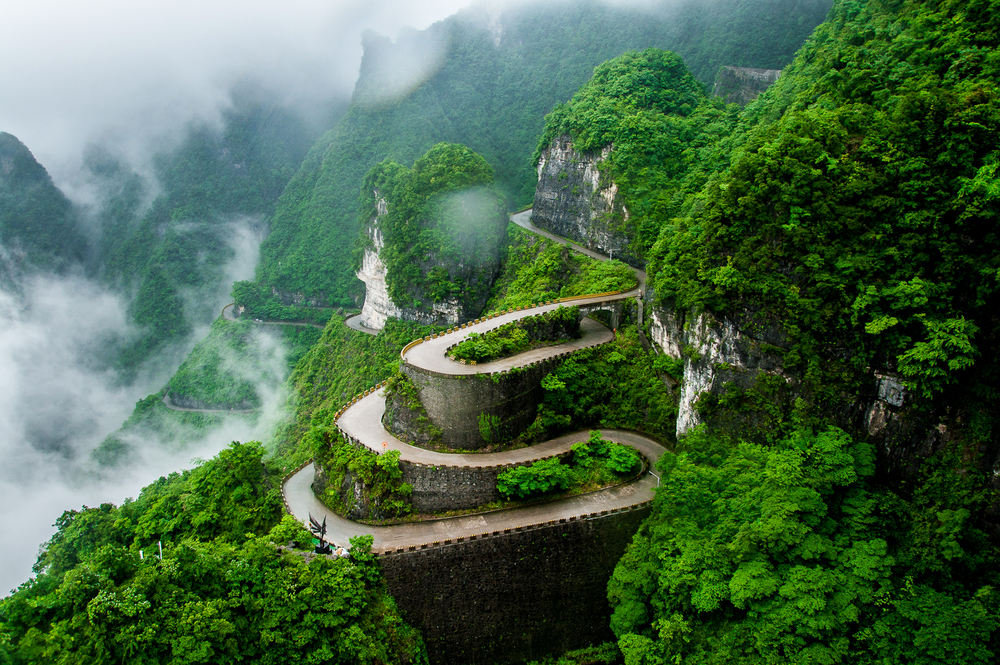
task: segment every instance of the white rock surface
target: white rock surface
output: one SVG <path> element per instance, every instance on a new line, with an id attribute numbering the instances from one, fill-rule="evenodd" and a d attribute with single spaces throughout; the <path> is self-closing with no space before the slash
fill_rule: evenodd
<path id="1" fill-rule="evenodd" d="M 379 226 L 379 221 L 388 211 L 385 199 L 379 198 L 376 219 L 369 229 L 369 235 L 373 248 L 366 248 L 363 256 L 362 265 L 355 275 L 367 285 L 360 321 L 362 325 L 375 330 L 381 330 L 385 325 L 387 319 L 391 317 L 428 324 L 434 324 L 451 326 L 459 324 L 461 313 L 461 305 L 456 299 L 449 299 L 432 305 L 432 310 L 430 314 L 418 311 L 411 308 L 401 308 L 393 301 L 388 293 L 386 279 L 387 269 L 378 254 L 385 244 Z"/>

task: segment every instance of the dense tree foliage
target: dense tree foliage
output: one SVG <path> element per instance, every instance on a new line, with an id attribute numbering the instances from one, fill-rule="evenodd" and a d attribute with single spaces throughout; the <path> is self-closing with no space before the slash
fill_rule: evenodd
<path id="1" fill-rule="evenodd" d="M 0 603 L 0 658 L 9 663 L 234 663 L 238 662 L 379 663 L 427 662 L 420 635 L 402 622 L 370 551 L 371 537 L 353 540 L 350 559 L 306 556 L 304 552 L 280 551 L 275 547 L 293 541 L 309 547 L 311 535 L 291 517 L 282 518 L 278 470 L 264 459 L 260 443 L 234 443 L 215 458 L 190 471 L 163 478 L 143 490 L 135 501 L 65 512 L 57 523 L 58 530 L 40 554 L 33 578 Z"/>
<path id="2" fill-rule="evenodd" d="M 77 225 L 78 217 L 70 202 L 54 184 L 46 169 L 37 162 L 27 147 L 11 134 L 0 132 L 0 242 L 5 250 L 24 253 L 26 265 L 46 269 L 62 269 L 74 263 L 82 263 L 86 256 L 86 241 Z"/>
<path id="3" fill-rule="evenodd" d="M 528 436 L 541 440 L 582 427 L 600 427 L 630 429 L 644 432 L 662 440 L 673 439 L 677 412 L 676 398 L 669 387 L 669 381 L 658 368 L 655 356 L 644 350 L 635 325 L 623 325 L 616 332 L 615 339 L 610 343 L 576 352 L 562 362 L 542 380 L 543 400 L 539 407 L 537 419 L 528 432 Z"/>
<path id="4" fill-rule="evenodd" d="M 248 243 L 255 243 L 286 184 L 301 161 L 312 136 L 299 118 L 256 91 L 237 86 L 232 93 L 232 106 L 224 110 L 221 130 L 198 124 L 190 125 L 179 146 L 154 157 L 155 187 L 107 152 L 95 147 L 88 151 L 85 162 L 102 196 L 95 222 L 101 233 L 92 259 L 94 269 L 110 284 L 133 296 L 130 311 L 144 333 L 121 353 L 119 368 L 129 377 L 143 361 L 170 341 L 177 341 L 192 330 L 192 323 L 208 323 L 217 315 L 226 287 L 227 263 L 235 258 L 242 233 Z"/>
<path id="5" fill-rule="evenodd" d="M 533 165 L 527 158 L 543 131 L 543 116 L 558 102 L 568 99 L 591 75 L 595 66 L 628 50 L 653 46 L 676 50 L 703 84 L 709 84 L 721 65 L 779 68 L 790 61 L 796 49 L 829 9 L 829 0 L 719 0 L 701 3 L 666 3 L 659 8 L 639 10 L 593 2 L 545 3 L 509 8 L 496 20 L 483 9 L 468 9 L 421 32 L 403 32 L 395 43 L 370 33 L 364 37 L 365 52 L 353 104 L 339 124 L 316 143 L 280 199 L 269 238 L 262 244 L 258 281 L 270 287 L 324 298 L 331 305 L 346 305 L 361 294 L 361 286 L 353 276 L 348 253 L 357 228 L 354 203 L 367 170 L 387 158 L 408 165 L 441 140 L 462 143 L 483 156 L 495 171 L 497 184 L 510 202 L 520 206 L 531 201 L 535 184 Z"/>
<path id="6" fill-rule="evenodd" d="M 997 13 L 991 3 L 959 2 L 840 3 L 775 87 L 749 109 L 744 121 L 751 125 L 731 169 L 697 196 L 698 204 L 666 225 L 655 249 L 651 270 L 658 295 L 682 307 L 709 308 L 722 315 L 764 310 L 781 321 L 791 346 L 785 364 L 800 368 L 809 386 L 807 401 L 824 410 L 839 398 L 845 379 L 853 393 L 870 384 L 872 369 L 898 372 L 906 382 L 911 398 L 928 407 L 965 402 L 971 418 L 995 400 L 993 341 L 998 301 L 996 219 L 991 206 L 1000 116 L 996 82 Z"/>
<path id="7" fill-rule="evenodd" d="M 363 185 L 360 205 L 362 218 L 368 221 L 362 227 L 354 262 L 355 269 L 361 268 L 362 250 L 376 251 L 386 268 L 386 284 L 389 296 L 398 307 L 415 308 L 430 315 L 435 303 L 458 303 L 463 319 L 475 318 L 481 312 L 499 268 L 506 240 L 507 214 L 501 198 L 490 186 L 493 180 L 492 168 L 483 158 L 462 145 L 441 143 L 434 146 L 409 168 L 390 161 L 380 163 L 367 174 Z"/>
<path id="8" fill-rule="evenodd" d="M 677 214 L 685 199 L 685 194 L 700 188 L 713 173 L 726 166 L 728 154 L 719 141 L 731 132 L 736 122 L 737 106 L 726 107 L 719 99 L 709 99 L 677 54 L 656 49 L 648 49 L 642 52 L 628 52 L 595 68 L 593 77 L 566 103 L 557 105 L 546 117 L 545 129 L 536 148 L 534 158 L 536 163 L 554 139 L 563 135 L 570 136 L 575 151 L 594 153 L 610 146 L 612 152 L 598 164 L 604 180 L 617 186 L 629 218 L 609 219 L 610 228 L 628 238 L 631 252 L 643 257 L 656 239 L 664 221 Z"/>
<path id="9" fill-rule="evenodd" d="M 259 326 L 249 321 L 227 321 L 220 318 L 213 324 L 209 334 L 197 344 L 169 381 L 167 388 L 172 398 L 192 400 L 200 404 L 199 408 L 246 409 L 260 406 L 261 398 L 259 388 L 276 391 L 298 361 L 319 338 L 321 332 L 313 326 L 283 326 L 279 328 Z"/>
<path id="10" fill-rule="evenodd" d="M 839 663 L 995 662 L 1000 622 L 996 559 L 978 548 L 984 546 L 982 478 L 958 477 L 953 460 L 928 471 L 909 500 L 869 483 L 875 471 L 873 449 L 834 427 L 818 432 L 802 428 L 773 446 L 742 443 L 734 447 L 700 429 L 683 441 L 677 454 L 667 453 L 658 464 L 663 478 L 650 516 L 615 571 L 608 593 L 615 609 L 612 624 L 627 663 Z"/>
<path id="11" fill-rule="evenodd" d="M 563 297 L 634 289 L 636 283 L 635 273 L 630 267 L 619 261 L 597 261 L 573 250 L 567 245 L 557 243 L 521 229 L 513 224 L 508 227 L 509 242 L 506 256 L 486 309 L 489 313 Z"/>
<path id="12" fill-rule="evenodd" d="M 643 468 L 641 458 L 633 448 L 617 443 L 604 440 L 599 431 L 593 430 L 586 441 L 572 444 L 572 454 L 565 460 L 556 457 L 540 460 L 530 465 L 516 466 L 497 475 L 497 488 L 504 497 L 531 498 L 568 490 L 572 492 L 590 491 L 617 482 Z"/>
<path id="13" fill-rule="evenodd" d="M 330 315 L 330 310 L 323 308 L 289 305 L 285 305 L 279 297 L 255 282 L 246 280 L 234 282 L 231 293 L 235 306 L 240 317 L 246 319 L 257 319 L 265 321 L 300 322 L 309 322 L 321 325 L 326 323 Z M 241 314 L 238 308 L 242 308 Z"/>
<path id="14" fill-rule="evenodd" d="M 996 596 L 995 492 L 983 471 L 995 465 L 996 441 L 997 222 L 991 211 L 996 139 L 1000 134 L 995 69 L 998 32 L 996 2 L 840 2 L 777 84 L 736 118 L 731 135 L 717 147 L 726 160 L 701 163 L 711 173 L 703 185 L 681 184 L 674 207 L 663 210 L 649 272 L 661 306 L 725 317 L 750 336 L 775 323 L 788 344 L 770 348 L 800 380 L 793 403 L 766 422 L 765 446 L 699 430 L 660 463 L 663 477 L 651 517 L 620 564 L 609 589 L 620 646 L 628 663 L 760 662 L 994 662 L 1000 650 L 1000 605 Z M 891 468 L 902 453 L 865 444 L 860 405 L 874 398 L 874 372 L 893 373 L 906 383 L 907 446 L 947 432 L 939 447 L 907 450 L 907 469 Z M 739 394 L 710 395 L 716 406 L 740 408 Z M 856 428 L 857 436 L 827 426 L 832 420 Z"/>

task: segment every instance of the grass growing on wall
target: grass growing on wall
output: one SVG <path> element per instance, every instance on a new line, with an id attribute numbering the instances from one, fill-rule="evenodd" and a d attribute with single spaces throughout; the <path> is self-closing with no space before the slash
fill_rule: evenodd
<path id="1" fill-rule="evenodd" d="M 319 496 L 321 501 L 342 516 L 353 516 L 357 519 L 398 519 L 412 512 L 409 497 L 412 493 L 412 486 L 401 481 L 402 471 L 399 465 L 400 451 L 394 450 L 381 454 L 359 448 L 346 441 L 334 429 L 323 430 L 313 429 L 309 436 L 315 457 L 327 476 L 328 483 Z M 347 474 L 356 482 L 362 483 L 363 497 L 352 505 L 345 504 L 340 489 Z M 348 493 L 352 501 L 356 499 L 353 488 Z"/>

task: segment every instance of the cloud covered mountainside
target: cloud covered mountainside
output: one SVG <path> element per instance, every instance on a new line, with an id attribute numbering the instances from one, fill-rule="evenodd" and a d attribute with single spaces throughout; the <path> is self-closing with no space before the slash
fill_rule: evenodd
<path id="1" fill-rule="evenodd" d="M 496 183 L 513 207 L 529 203 L 535 187 L 534 165 L 529 158 L 543 127 L 543 117 L 555 103 L 568 99 L 590 76 L 594 66 L 629 49 L 666 48 L 680 52 L 703 83 L 710 83 L 720 65 L 780 68 L 789 62 L 797 47 L 829 9 L 829 2 L 718 2 L 654 5 L 655 11 L 611 7 L 595 2 L 528 5 L 508 9 L 493 21 L 485 11 L 467 10 L 418 32 L 402 33 L 394 43 L 376 34 L 366 33 L 360 75 L 349 112 L 312 149 L 279 201 L 269 236 L 262 245 L 257 281 L 288 296 L 299 294 L 335 305 L 350 305 L 363 294 L 351 268 L 351 248 L 359 225 L 358 190 L 367 170 L 385 159 L 410 165 L 437 142 L 462 143 L 484 157 L 494 169 Z"/>
<path id="2" fill-rule="evenodd" d="M 183 222 L 198 210 L 271 219 L 256 278 L 240 287 L 274 307 L 295 294 L 337 306 L 354 303 L 352 250 L 362 251 L 380 192 L 402 209 L 388 224 L 429 244 L 420 178 L 428 164 L 452 168 L 514 207 L 529 202 L 535 184 L 531 160 L 564 138 L 586 154 L 602 154 L 602 182 L 614 182 L 622 203 L 606 219 L 607 232 L 628 242 L 649 272 L 646 331 L 623 323 L 614 342 L 567 359 L 544 380 L 538 419 L 525 436 L 537 440 L 581 428 L 618 427 L 646 432 L 672 444 L 656 465 L 661 479 L 652 507 L 607 585 L 614 644 L 562 663 L 995 663 L 1000 655 L 1000 399 L 997 393 L 1000 272 L 997 211 L 1000 122 L 1000 5 L 996 0 L 838 0 L 804 44 L 790 35 L 809 33 L 827 7 L 787 5 L 755 32 L 739 4 L 713 3 L 639 23 L 599 5 L 523 7 L 492 23 L 472 10 L 390 43 L 371 33 L 351 109 L 309 150 L 265 150 L 271 170 L 252 177 L 255 196 L 214 204 L 237 162 L 228 159 L 244 134 L 193 134 L 163 171 L 198 184 L 139 213 L 141 196 L 115 188 L 126 243 L 155 237 L 134 267 L 109 239 L 98 273 L 137 280 L 136 304 L 185 307 L 179 248 L 197 240 L 213 251 L 208 230 Z M 0 603 L 0 662 L 428 662 L 419 628 L 404 623 L 365 541 L 355 540 L 350 560 L 282 553 L 273 545 L 310 538 L 282 509 L 279 486 L 283 473 L 312 456 L 349 470 L 406 513 L 395 460 L 363 454 L 336 436 L 332 416 L 353 395 L 393 374 L 403 344 L 435 328 L 392 319 L 377 337 L 354 332 L 327 309 L 322 334 L 301 339 L 288 382 L 287 416 L 266 443 L 236 443 L 197 468 L 163 477 L 126 503 L 66 512 L 40 553 L 33 577 Z M 596 289 L 621 275 L 585 263 L 562 246 L 512 228 L 485 310 Z M 786 47 L 798 52 L 773 86 L 743 109 L 710 97 L 703 86 L 723 64 L 781 68 Z M 0 232 L 21 233 L 22 254 L 53 268 L 78 258 L 60 230 L 27 233 L 29 223 L 4 219 Z M 430 303 L 454 294 L 407 255 L 412 242 L 390 247 L 400 258 L 394 287 L 404 297 Z M 257 344 L 247 323 L 228 331 L 220 321 L 175 382 L 189 385 L 197 367 Z M 45 176 L 26 184 L 2 182 L 4 197 L 36 186 L 60 225 L 72 215 Z M 245 378 L 204 391 L 224 404 L 253 403 Z M 744 356 L 720 357 L 703 336 L 725 332 Z M 228 128 L 258 126 L 256 146 L 285 123 L 228 124 Z M 27 150 L 0 134 L 0 160 Z M 644 337 L 673 340 L 657 355 L 643 349 Z M 148 556 L 163 541 L 163 561 Z M 136 411 L 153 415 L 158 399 Z"/>

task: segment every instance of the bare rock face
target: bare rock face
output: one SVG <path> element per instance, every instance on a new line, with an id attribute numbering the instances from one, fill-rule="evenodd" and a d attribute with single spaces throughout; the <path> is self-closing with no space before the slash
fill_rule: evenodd
<path id="1" fill-rule="evenodd" d="M 360 270 L 356 272 L 357 277 L 365 283 L 365 299 L 361 314 L 361 324 L 370 328 L 378 330 L 383 328 L 387 319 L 393 317 L 402 318 L 403 311 L 394 304 L 389 296 L 386 284 L 386 267 L 379 257 L 378 252 L 385 245 L 377 225 L 373 225 L 368 231 L 374 247 L 365 249 Z M 381 209 L 386 204 L 383 198 L 379 203 Z"/>
<path id="2" fill-rule="evenodd" d="M 431 303 L 429 310 L 410 307 L 400 307 L 392 300 L 387 287 L 387 269 L 379 254 L 385 243 L 379 222 L 388 212 L 388 204 L 384 198 L 378 198 L 377 214 L 367 227 L 367 232 L 372 244 L 365 249 L 360 269 L 356 273 L 357 277 L 366 284 L 365 299 L 361 314 L 361 325 L 380 331 L 390 317 L 431 325 L 452 326 L 474 317 L 480 312 L 469 315 L 463 312 L 462 304 L 456 299 L 450 298 Z"/>
<path id="3" fill-rule="evenodd" d="M 325 294 L 320 294 L 316 296 L 306 296 L 304 292 L 297 292 L 282 290 L 272 287 L 271 289 L 272 295 L 276 296 L 283 305 L 289 306 L 312 307 L 322 307 L 326 306 L 327 300 Z"/>
<path id="4" fill-rule="evenodd" d="M 675 311 L 661 304 L 650 308 L 650 338 L 667 355 L 685 359 L 676 430 L 677 436 L 681 436 L 703 423 L 739 436 L 744 432 L 768 427 L 768 419 L 776 410 L 781 411 L 791 402 L 799 383 L 798 377 L 785 369 L 782 352 L 786 342 L 779 327 L 720 319 L 707 312 L 693 313 Z"/>
<path id="5" fill-rule="evenodd" d="M 760 94 L 776 82 L 780 75 L 780 70 L 723 66 L 716 77 L 713 92 L 714 96 L 723 98 L 728 103 L 735 103 L 744 106 L 755 99 Z"/>
<path id="6" fill-rule="evenodd" d="M 664 354 L 684 359 L 683 378 L 679 396 L 676 436 L 680 437 L 702 424 L 738 439 L 760 439 L 777 424 L 777 419 L 789 419 L 797 398 L 807 396 L 797 370 L 785 366 L 784 356 L 791 346 L 779 321 L 748 313 L 734 319 L 703 312 L 698 313 L 674 310 L 668 303 L 649 303 L 650 338 Z M 834 424 L 874 444 L 879 466 L 885 473 L 903 478 L 919 469 L 921 460 L 953 444 L 954 436 L 948 420 L 915 407 L 899 374 L 872 368 L 869 383 L 862 383 L 854 394 L 843 394 L 841 404 L 832 406 Z M 1000 451 L 983 444 L 984 457 L 1000 479 Z"/>
<path id="7" fill-rule="evenodd" d="M 618 187 L 609 177 L 601 173 L 599 166 L 611 153 L 613 146 L 607 146 L 600 152 L 579 152 L 574 148 L 570 136 L 558 136 L 543 152 L 538 165 L 538 181 L 533 205 L 532 222 L 537 226 L 558 235 L 569 238 L 591 249 L 608 255 L 637 267 L 644 267 L 644 260 L 633 249 L 629 240 L 634 231 L 630 226 L 628 211 L 618 195 Z"/>

